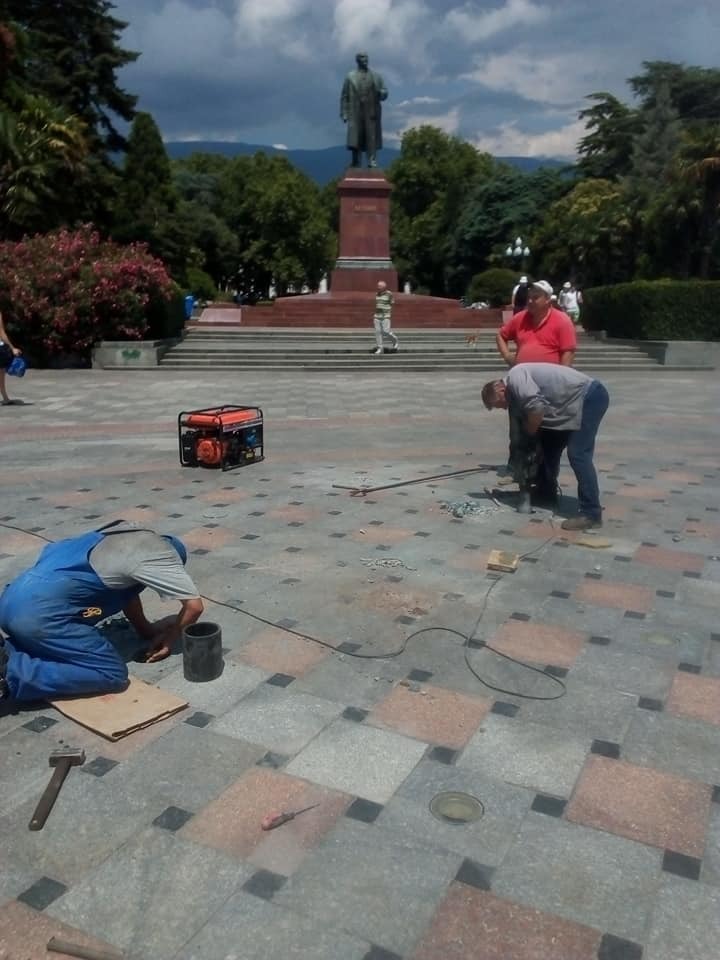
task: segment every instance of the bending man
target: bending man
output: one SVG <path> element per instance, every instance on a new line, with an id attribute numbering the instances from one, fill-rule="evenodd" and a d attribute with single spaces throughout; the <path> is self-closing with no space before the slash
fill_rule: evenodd
<path id="1" fill-rule="evenodd" d="M 527 363 L 514 366 L 505 378 L 486 383 L 482 391 L 482 400 L 487 409 L 501 408 L 522 419 L 524 430 L 530 437 L 539 435 L 547 481 L 556 485 L 562 451 L 567 446 L 568 459 L 577 479 L 579 515 L 563 522 L 562 529 L 581 530 L 602 526 L 602 517 L 597 476 L 593 461 L 595 442 L 600 423 L 609 405 L 608 392 L 603 384 L 570 367 L 547 363 Z"/>
<path id="2" fill-rule="evenodd" d="M 199 619 L 204 607 L 197 588 L 184 568 L 187 551 L 180 540 L 118 521 L 98 530 L 46 546 L 34 566 L 17 577 L 0 595 L 0 628 L 8 637 L 0 640 L 0 697 L 26 701 L 122 691 L 128 682 L 127 666 L 114 646 L 96 629 L 99 622 L 122 611 L 139 636 L 148 644 L 147 661 L 153 662 L 167 657 L 173 644 L 180 638 L 183 628 Z M 145 615 L 139 594 L 149 586 L 161 596 L 181 601 L 179 614 L 150 624 Z"/>

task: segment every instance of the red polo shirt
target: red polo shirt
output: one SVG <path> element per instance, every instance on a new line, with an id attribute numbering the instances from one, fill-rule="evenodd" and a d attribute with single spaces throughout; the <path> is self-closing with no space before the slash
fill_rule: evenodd
<path id="1" fill-rule="evenodd" d="M 499 331 L 504 340 L 515 342 L 517 346 L 516 363 L 536 362 L 559 363 L 562 353 L 576 350 L 577 343 L 574 324 L 566 314 L 552 307 L 540 326 L 536 327 L 528 310 L 521 311 L 512 317 Z"/>

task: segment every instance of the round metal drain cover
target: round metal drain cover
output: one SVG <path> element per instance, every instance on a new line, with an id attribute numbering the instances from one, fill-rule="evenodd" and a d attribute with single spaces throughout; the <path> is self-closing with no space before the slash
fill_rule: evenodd
<path id="1" fill-rule="evenodd" d="M 451 791 L 437 794 L 430 802 L 430 811 L 435 817 L 444 822 L 455 825 L 462 825 L 478 821 L 484 814 L 484 806 L 481 801 L 469 794 Z"/>

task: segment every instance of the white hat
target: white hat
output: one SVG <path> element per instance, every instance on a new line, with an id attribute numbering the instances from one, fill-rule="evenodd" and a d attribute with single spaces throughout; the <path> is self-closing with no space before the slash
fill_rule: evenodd
<path id="1" fill-rule="evenodd" d="M 570 289 L 572 285 L 570 281 L 566 281 L 563 285 L 563 289 Z"/>
<path id="2" fill-rule="evenodd" d="M 524 284 L 528 283 L 528 277 L 524 275 L 522 276 L 521 276 L 519 281 L 521 284 L 526 283 Z"/>
<path id="3" fill-rule="evenodd" d="M 531 287 L 542 290 L 548 297 L 552 296 L 554 292 L 553 288 L 548 281 L 542 280 L 532 282 Z"/>

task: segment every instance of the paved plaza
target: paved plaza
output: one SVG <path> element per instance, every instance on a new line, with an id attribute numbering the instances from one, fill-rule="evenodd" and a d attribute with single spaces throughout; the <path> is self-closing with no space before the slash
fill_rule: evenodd
<path id="1" fill-rule="evenodd" d="M 133 637 L 118 621 L 107 629 L 127 651 L 133 675 L 187 698 L 188 710 L 114 743 L 73 724 L 47 705 L 0 709 L 0 959 L 37 960 L 51 935 L 97 947 L 109 945 L 138 960 L 710 960 L 720 938 L 720 381 L 715 374 L 658 371 L 602 375 L 612 398 L 597 450 L 608 547 L 583 546 L 544 511 L 525 518 L 483 492 L 499 483 L 494 471 L 352 497 L 332 484 L 372 486 L 506 461 L 507 416 L 482 410 L 479 380 L 469 375 L 318 377 L 177 372 L 35 371 L 8 385 L 27 405 L 0 408 L 0 520 L 31 533 L 0 528 L 0 585 L 32 563 L 43 542 L 77 534 L 121 517 L 181 536 L 189 547 L 189 570 L 203 595 L 280 624 L 275 628 L 208 600 L 204 617 L 222 625 L 226 669 L 207 685 L 185 682 L 180 651 L 156 665 L 139 663 Z M 180 468 L 175 428 L 178 411 L 221 403 L 258 404 L 265 410 L 267 460 L 232 472 Z M 71 772 L 43 831 L 28 832 L 27 823 L 49 776 L 48 754 L 61 743 L 86 749 L 87 763 Z M 461 791 L 481 800 L 485 815 L 464 826 L 436 819 L 428 805 L 442 791 Z M 523 555 L 516 573 L 493 573 L 486 565 L 493 548 Z M 259 829 L 265 813 L 315 807 L 269 834 Z M 573 512 L 575 485 L 565 462 L 562 506 Z M 281 629 L 311 634 L 339 648 L 338 653 Z M 148 607 L 159 616 L 177 609 L 152 597 Z M 442 504 L 472 505 L 476 511 L 457 517 Z"/>

